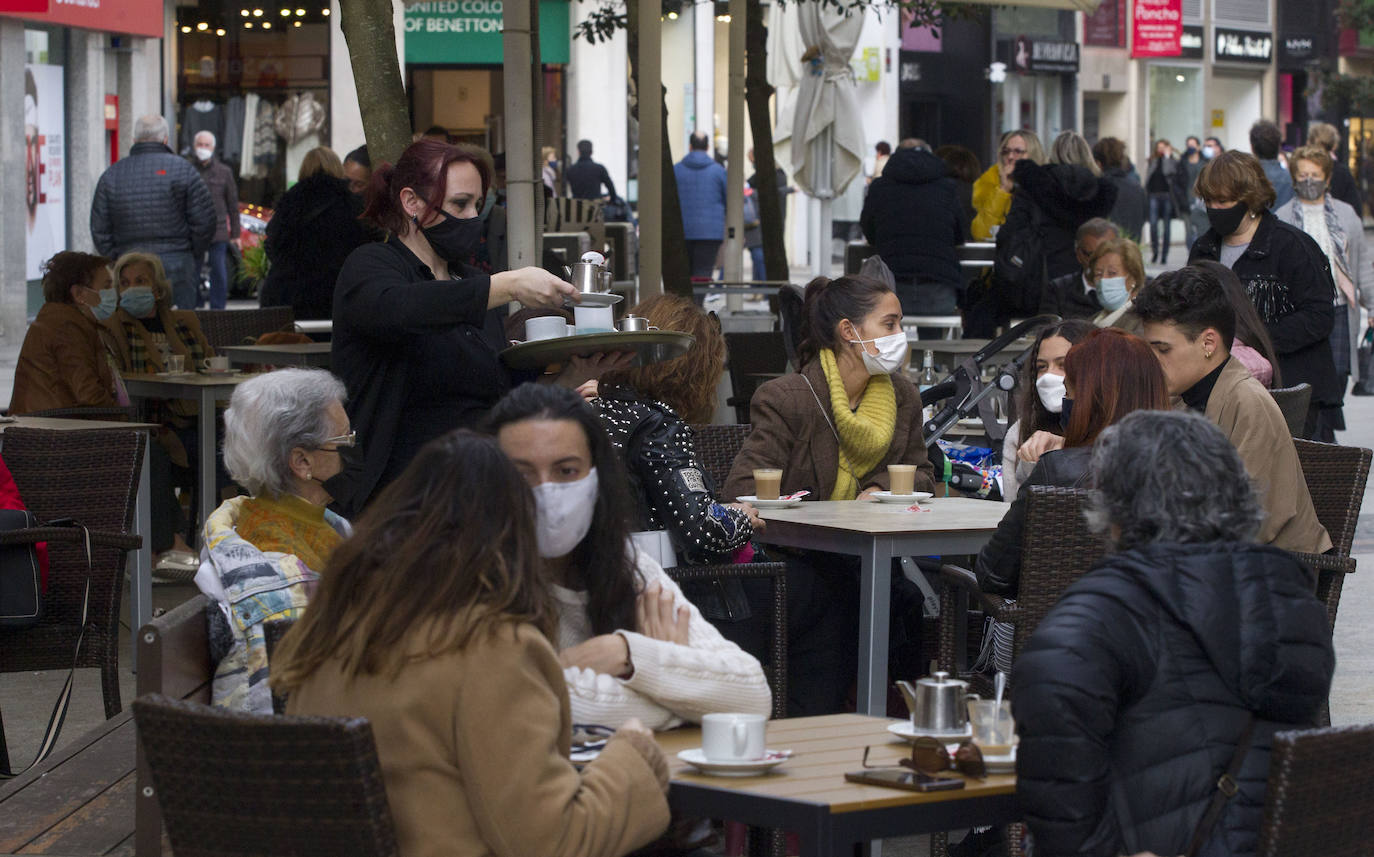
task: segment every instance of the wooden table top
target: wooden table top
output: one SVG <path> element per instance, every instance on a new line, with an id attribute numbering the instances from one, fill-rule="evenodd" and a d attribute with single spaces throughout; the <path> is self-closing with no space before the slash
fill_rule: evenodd
<path id="1" fill-rule="evenodd" d="M 906 505 L 881 503 L 872 500 L 858 501 L 823 501 L 805 502 L 793 508 L 759 510 L 760 516 L 769 522 L 805 525 L 816 528 L 877 535 L 995 530 L 1008 509 L 1004 503 L 960 497 L 937 497 L 921 504 L 922 512 L 909 512 Z M 762 540 L 767 541 L 766 529 Z"/>
<path id="2" fill-rule="evenodd" d="M 212 375 L 192 372 L 168 376 L 145 373 L 125 373 L 121 376 L 127 386 L 131 384 L 164 386 L 169 388 L 178 386 L 185 387 L 233 387 L 255 375 L 236 371 L 229 373 Z"/>
<path id="3" fill-rule="evenodd" d="M 687 728 L 655 735 L 668 758 L 671 779 L 681 783 L 749 793 L 753 795 L 828 805 L 832 814 L 951 801 L 977 797 L 1010 794 L 1015 792 L 1015 775 L 990 775 L 982 781 L 967 779 L 965 789 L 924 793 L 845 782 L 844 773 L 862 769 L 863 748 L 870 746 L 869 764 L 895 765 L 907 752 L 908 744 L 886 731 L 893 720 L 854 714 L 845 714 L 769 721 L 767 743 L 769 749 L 792 749 L 794 757 L 765 775 L 754 777 L 719 777 L 702 774 L 676 757 L 678 752 L 700 746 L 700 728 Z"/>
<path id="4" fill-rule="evenodd" d="M 219 350 L 229 354 L 240 352 L 246 355 L 274 354 L 308 355 L 329 354 L 331 350 L 331 343 L 325 342 L 311 342 L 309 343 L 294 343 L 226 346 Z"/>
<path id="5" fill-rule="evenodd" d="M 85 430 L 125 430 L 148 431 L 159 429 L 160 424 L 136 422 L 105 420 L 89 420 L 73 418 L 39 417 L 17 415 L 12 421 L 0 422 L 0 432 L 15 427 L 62 431 Z"/>

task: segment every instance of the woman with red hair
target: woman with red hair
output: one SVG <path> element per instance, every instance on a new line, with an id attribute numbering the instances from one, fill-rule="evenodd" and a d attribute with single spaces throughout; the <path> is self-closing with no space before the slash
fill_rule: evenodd
<path id="1" fill-rule="evenodd" d="M 1038 462 L 993 536 L 977 557 L 975 572 L 982 590 L 1012 598 L 1016 597 L 1027 491 L 1033 485 L 1081 487 L 1088 471 L 1093 444 L 1102 431 L 1135 410 L 1169 409 L 1167 381 L 1150 346 L 1143 340 L 1120 329 L 1106 328 L 1094 331 L 1068 350 L 1065 360 L 1065 395 L 1061 417 L 1065 430 L 1062 437 L 1039 431 L 1022 446 L 1022 454 L 1038 456 Z"/>

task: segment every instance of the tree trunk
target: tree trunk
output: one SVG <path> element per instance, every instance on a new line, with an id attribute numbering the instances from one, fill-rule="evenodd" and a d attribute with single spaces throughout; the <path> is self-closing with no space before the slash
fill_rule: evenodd
<path id="1" fill-rule="evenodd" d="M 745 99 L 747 103 L 754 145 L 755 189 L 759 211 L 765 266 L 769 280 L 786 281 L 791 279 L 783 235 L 784 209 L 777 182 L 770 100 L 774 90 L 767 80 L 767 47 L 761 0 L 747 0 Z"/>
<path id="2" fill-rule="evenodd" d="M 410 120 L 397 52 L 391 0 L 340 0 L 340 25 L 348 46 L 369 154 L 373 164 L 394 163 L 411 141 Z"/>
<path id="3" fill-rule="evenodd" d="M 660 214 L 662 227 L 661 234 L 662 241 L 661 258 L 664 291 L 674 293 L 692 300 L 690 276 L 690 261 L 686 251 L 685 236 L 669 141 L 667 93 L 666 88 L 658 95 L 664 102 L 662 135 L 665 142 L 659 155 L 662 159 L 662 208 Z M 628 54 L 631 67 L 631 77 L 637 97 L 633 108 L 634 116 L 638 119 L 638 102 L 644 95 L 639 85 L 638 52 L 638 4 L 632 0 L 626 3 L 626 26 Z M 640 216 L 646 216 L 641 209 Z"/>

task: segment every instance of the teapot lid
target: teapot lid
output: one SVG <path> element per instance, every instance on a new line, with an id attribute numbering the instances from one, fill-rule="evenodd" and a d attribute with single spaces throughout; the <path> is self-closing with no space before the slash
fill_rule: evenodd
<path id="1" fill-rule="evenodd" d="M 958 686 L 967 687 L 967 682 L 959 679 L 952 679 L 947 671 L 935 671 L 928 677 L 920 679 L 918 683 L 926 685 L 943 686 Z"/>

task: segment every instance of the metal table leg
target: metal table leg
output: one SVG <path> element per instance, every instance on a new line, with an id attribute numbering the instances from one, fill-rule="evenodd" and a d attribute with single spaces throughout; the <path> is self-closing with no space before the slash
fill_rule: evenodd
<path id="1" fill-rule="evenodd" d="M 142 546 L 129 555 L 131 584 L 130 591 L 131 645 L 130 660 L 133 670 L 137 671 L 137 631 L 152 618 L 152 576 L 150 454 L 152 439 L 151 431 L 142 432 L 144 451 L 136 496 L 135 515 L 135 533 L 142 537 Z"/>
<path id="2" fill-rule="evenodd" d="M 195 545 L 199 546 L 203 538 L 203 522 L 217 506 L 216 497 L 216 460 L 217 456 L 216 435 L 216 390 L 209 387 L 202 387 L 199 396 L 198 432 L 199 452 L 199 511 L 200 519 L 196 522 Z"/>
<path id="3" fill-rule="evenodd" d="M 892 549 L 886 540 L 874 537 L 861 557 L 861 616 L 859 634 L 859 652 L 857 705 L 859 713 L 882 717 L 886 717 L 889 622 Z"/>

